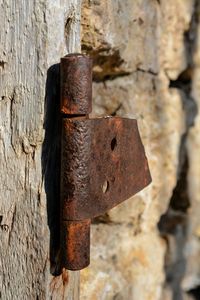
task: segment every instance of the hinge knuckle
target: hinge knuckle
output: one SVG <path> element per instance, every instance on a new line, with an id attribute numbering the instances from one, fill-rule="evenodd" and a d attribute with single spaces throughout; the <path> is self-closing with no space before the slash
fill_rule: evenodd
<path id="1" fill-rule="evenodd" d="M 88 266 L 90 262 L 90 227 L 91 221 L 86 219 L 81 221 L 62 221 L 61 242 L 62 262 L 63 266 L 67 267 L 67 269 L 72 270 L 79 270 L 84 268 Z"/>
<path id="2" fill-rule="evenodd" d="M 61 59 L 61 71 L 60 69 L 61 77 L 61 112 L 65 114 L 74 115 L 82 115 L 91 113 L 92 109 L 92 61 L 90 57 L 79 54 L 75 54 L 71 55 L 68 55 L 62 58 Z"/>

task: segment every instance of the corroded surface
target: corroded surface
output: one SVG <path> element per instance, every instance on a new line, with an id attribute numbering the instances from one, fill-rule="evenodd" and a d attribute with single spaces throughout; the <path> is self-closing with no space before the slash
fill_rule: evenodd
<path id="1" fill-rule="evenodd" d="M 61 112 L 67 114 L 89 114 L 92 110 L 92 60 L 88 56 L 84 56 L 78 53 L 76 54 L 70 54 L 62 58 L 61 59 L 61 69 L 60 67 L 61 73 Z"/>
<path id="2" fill-rule="evenodd" d="M 88 119 L 81 118 L 63 119 L 62 149 L 61 184 L 62 188 L 63 219 L 68 220 L 80 220 L 88 218 L 92 218 L 102 214 L 141 190 L 151 182 L 151 179 L 144 150 L 139 134 L 136 120 L 127 119 L 115 117 L 104 117 L 106 118 Z"/>
<path id="3" fill-rule="evenodd" d="M 72 270 L 79 270 L 89 265 L 90 261 L 90 225 L 91 221 L 87 219 L 82 221 L 63 221 L 62 226 L 62 233 L 61 231 L 62 239 L 62 249 L 61 247 L 62 255 L 62 259 L 63 259 L 62 263 L 67 269 Z"/>
<path id="4" fill-rule="evenodd" d="M 88 115 L 91 111 L 91 91 L 92 81 L 91 72 L 92 60 L 87 56 L 79 54 L 70 54 L 61 59 L 61 105 L 62 121 L 61 154 L 61 253 L 62 267 L 73 270 L 78 270 L 87 267 L 89 263 L 90 235 L 89 236 L 90 223 L 90 219 L 103 214 L 120 203 L 141 190 L 151 182 L 151 178 L 144 150 L 139 134 L 136 120 L 116 117 L 109 117 L 89 119 Z"/>

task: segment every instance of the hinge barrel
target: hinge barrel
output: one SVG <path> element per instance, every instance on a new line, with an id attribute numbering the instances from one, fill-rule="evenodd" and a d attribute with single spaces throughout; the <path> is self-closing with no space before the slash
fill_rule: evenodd
<path id="1" fill-rule="evenodd" d="M 90 262 L 90 228 L 91 220 L 89 219 L 79 221 L 63 221 L 61 225 L 62 230 L 61 233 L 61 250 L 62 262 L 62 266 L 70 270 L 80 270 L 88 266 Z"/>
<path id="2" fill-rule="evenodd" d="M 79 54 L 70 54 L 62 58 L 61 57 L 60 72 L 61 96 L 61 111 L 63 118 L 81 116 L 82 119 L 87 118 L 88 114 L 92 111 L 92 60 L 90 57 Z M 61 143 L 61 222 L 61 257 L 62 267 L 71 270 L 79 270 L 88 266 L 90 261 L 90 219 L 80 220 L 71 220 L 70 215 L 67 219 L 63 213 L 64 205 L 64 200 L 63 193 L 67 188 L 70 195 L 70 185 L 63 187 L 63 178 L 66 178 L 66 169 L 70 168 L 70 160 L 66 161 L 66 156 L 63 150 L 64 148 L 63 137 Z M 63 126 L 64 122 L 62 122 L 62 136 L 65 137 L 65 132 Z M 73 202 L 69 207 L 73 208 Z M 66 143 L 70 143 L 69 139 Z"/>
<path id="3" fill-rule="evenodd" d="M 61 67 L 60 71 L 61 75 L 61 113 L 69 115 L 88 115 L 92 110 L 92 60 L 90 57 L 79 54 L 71 54 L 61 58 Z"/>

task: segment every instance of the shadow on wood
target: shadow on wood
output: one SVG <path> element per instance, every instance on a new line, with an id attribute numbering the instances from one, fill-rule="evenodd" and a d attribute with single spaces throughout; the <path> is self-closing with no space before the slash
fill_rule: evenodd
<path id="1" fill-rule="evenodd" d="M 48 70 L 47 75 L 46 87 L 45 104 L 45 119 L 44 123 L 45 135 L 43 144 L 42 155 L 42 170 L 47 202 L 47 208 L 48 224 L 50 232 L 50 268 L 51 274 L 55 276 L 60 275 L 61 271 L 59 250 L 60 246 L 60 135 L 61 137 L 60 130 L 61 126 L 60 125 L 60 110 L 59 112 L 60 104 L 60 65 L 56 64 L 51 66 Z"/>

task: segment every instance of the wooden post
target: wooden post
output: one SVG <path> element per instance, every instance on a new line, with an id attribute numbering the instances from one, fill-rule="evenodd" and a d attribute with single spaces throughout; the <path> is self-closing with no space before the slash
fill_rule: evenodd
<path id="1" fill-rule="evenodd" d="M 59 67 L 55 64 L 59 62 L 60 57 L 70 52 L 80 52 L 80 18 L 81 0 L 57 0 L 23 1 L 0 0 L 0 20 L 1 24 L 0 43 L 0 299 L 61 299 L 74 300 L 79 299 L 79 272 L 68 272 L 64 269 L 60 275 L 57 268 L 59 254 L 56 246 L 59 233 L 57 216 L 59 212 L 57 175 L 59 167 L 58 158 L 59 143 L 56 131 L 58 122 L 58 116 L 56 112 L 57 102 Z M 43 107 L 46 99 L 46 109 Z"/>

